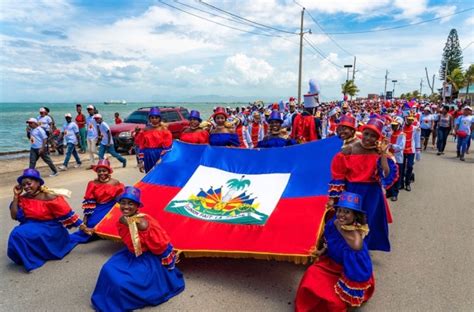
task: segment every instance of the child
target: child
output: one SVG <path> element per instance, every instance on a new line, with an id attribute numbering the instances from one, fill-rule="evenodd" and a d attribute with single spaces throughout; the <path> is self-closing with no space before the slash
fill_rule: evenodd
<path id="1" fill-rule="evenodd" d="M 121 118 L 120 117 L 118 112 L 115 112 L 114 116 L 115 118 L 115 124 L 121 124 L 123 122 Z"/>
<path id="2" fill-rule="evenodd" d="M 101 269 L 96 286 L 91 298 L 94 308 L 98 311 L 126 311 L 138 309 L 147 306 L 153 306 L 163 303 L 184 290 L 184 280 L 181 272 L 175 266 L 175 254 L 168 236 L 155 219 L 145 214 L 138 213 L 138 208 L 142 206 L 140 199 L 140 190 L 128 185 L 118 199 L 122 213 L 123 214 L 118 223 L 118 233 L 127 247 L 112 256 Z"/>
<path id="3" fill-rule="evenodd" d="M 372 272 L 372 264 L 364 238 L 368 231 L 364 212 L 361 208 L 362 197 L 356 193 L 343 192 L 336 206 L 336 216 L 325 225 L 323 247 L 315 252 L 319 258 L 305 273 L 300 283 L 296 298 L 296 311 L 345 311 L 350 307 L 358 307 L 370 299 L 373 293 L 375 284 Z"/>

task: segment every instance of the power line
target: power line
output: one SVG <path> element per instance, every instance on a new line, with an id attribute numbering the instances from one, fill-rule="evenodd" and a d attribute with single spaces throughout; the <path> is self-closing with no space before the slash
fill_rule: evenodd
<path id="1" fill-rule="evenodd" d="M 469 11 L 474 10 L 474 6 L 463 10 L 457 11 L 453 13 L 425 20 L 420 21 L 418 22 L 407 24 L 391 27 L 375 29 L 370 30 L 366 30 L 347 32 L 327 32 L 327 34 L 332 35 L 348 35 L 355 34 L 370 33 L 387 31 L 404 28 L 415 26 L 427 23 L 438 20 L 448 17 L 464 13 Z"/>
<path id="2" fill-rule="evenodd" d="M 268 32 L 267 28 L 252 24 L 248 22 L 238 20 L 224 16 L 207 11 L 185 3 L 183 3 L 177 0 L 173 0 L 174 2 L 191 9 L 216 17 L 230 21 L 234 23 L 237 23 L 242 25 L 249 26 L 255 28 L 263 30 L 261 31 L 265 31 L 269 34 L 272 34 Z M 282 37 L 284 36 L 275 35 L 274 36 Z"/>
<path id="3" fill-rule="evenodd" d="M 303 40 L 315 51 L 325 60 L 332 64 L 336 67 L 340 69 L 342 66 L 339 65 L 335 63 L 331 60 L 330 61 L 329 56 L 325 56 L 321 50 L 315 47 L 308 39 L 304 37 Z"/>
<path id="4" fill-rule="evenodd" d="M 474 41 L 472 41 L 461 50 L 463 51 L 473 44 L 474 42 Z"/>
<path id="5" fill-rule="evenodd" d="M 238 15 L 227 11 L 212 5 L 201 0 L 198 2 L 213 9 L 234 17 L 251 23 L 257 25 L 280 32 L 285 33 L 296 35 L 297 33 L 281 29 L 259 23 Z"/>
<path id="6" fill-rule="evenodd" d="M 161 0 L 159 0 L 159 2 L 167 6 L 184 13 L 207 21 L 221 26 L 224 27 L 242 32 L 247 33 L 269 37 L 282 37 L 274 34 L 270 34 L 254 32 L 235 27 L 220 23 L 193 13 L 187 11 L 172 5 Z"/>

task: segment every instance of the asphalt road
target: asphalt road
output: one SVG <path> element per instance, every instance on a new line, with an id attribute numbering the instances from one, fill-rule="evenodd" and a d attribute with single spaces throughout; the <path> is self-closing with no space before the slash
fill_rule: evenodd
<path id="1" fill-rule="evenodd" d="M 430 150 L 424 153 L 422 162 L 415 164 L 416 181 L 410 193 L 402 190 L 398 202 L 391 205 L 394 222 L 390 228 L 392 253 L 372 252 L 376 278 L 376 291 L 371 301 L 360 310 L 365 311 L 473 311 L 474 303 L 472 290 L 474 286 L 473 253 L 474 163 L 473 156 L 469 154 L 465 163 L 454 158 L 454 145 L 449 142 L 447 155 L 437 156 Z M 181 259 L 178 266 L 184 273 L 186 281 L 186 291 L 163 305 L 146 310 L 178 311 L 293 311 L 294 296 L 305 267 L 289 263 L 255 260 L 242 260 L 215 258 L 209 259 L 194 259 Z M 101 266 L 122 245 L 108 241 L 101 241 L 79 246 L 61 261 L 50 261 L 41 268 L 29 273 L 11 262 L 6 255 L 7 236 L 16 223 L 9 219 L 8 207 L 11 197 L 11 189 L 15 180 L 13 176 L 0 181 L 0 247 L 0 311 L 91 311 L 90 298 Z M 87 181 L 93 177 L 92 172 L 75 169 L 46 180 L 50 187 L 65 187 L 73 191 L 73 197 L 70 201 L 74 208 L 79 206 Z M 141 176 L 135 168 L 116 168 L 115 177 L 127 184 L 133 184 Z"/>

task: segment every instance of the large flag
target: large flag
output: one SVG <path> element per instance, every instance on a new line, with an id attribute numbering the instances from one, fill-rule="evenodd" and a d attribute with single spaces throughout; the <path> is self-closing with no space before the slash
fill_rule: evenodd
<path id="1" fill-rule="evenodd" d="M 337 137 L 288 147 L 253 150 L 189 144 L 175 141 L 172 149 L 136 186 L 141 189 L 144 207 L 139 210 L 156 218 L 169 235 L 174 247 L 188 256 L 246 257 L 283 260 L 303 263 L 307 261 L 321 230 L 330 176 L 330 161 L 341 148 L 341 142 Z M 121 213 L 115 206 L 96 228 L 96 233 L 107 238 L 119 238 L 116 224 Z"/>

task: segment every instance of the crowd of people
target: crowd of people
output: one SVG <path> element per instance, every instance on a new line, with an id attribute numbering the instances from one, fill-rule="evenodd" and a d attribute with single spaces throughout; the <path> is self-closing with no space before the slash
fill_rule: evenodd
<path id="1" fill-rule="evenodd" d="M 359 306 L 370 299 L 374 291 L 374 279 L 369 250 L 390 252 L 389 228 L 392 218 L 386 197 L 396 202 L 400 190 L 410 191 L 415 178 L 414 165 L 430 144 L 437 149 L 437 155 L 443 155 L 449 134 L 457 140 L 457 156 L 462 162 L 469 151 L 474 123 L 471 106 L 460 105 L 456 108 L 434 103 L 394 100 L 365 100 L 319 103 L 317 95 L 313 95 L 298 106 L 294 98 L 269 105 L 257 102 L 241 107 L 232 108 L 217 107 L 207 120 L 202 120 L 200 112 L 192 110 L 189 115 L 189 125 L 181 134 L 179 140 L 189 143 L 232 148 L 283 148 L 337 136 L 342 142 L 341 150 L 332 159 L 323 235 L 316 241 L 313 255 L 316 259 L 303 276 L 296 297 L 296 311 L 340 311 Z M 94 233 L 94 228 L 118 202 L 123 215 L 117 225 L 119 233 L 126 247 L 114 255 L 101 269 L 91 301 L 97 311 L 124 311 L 162 303 L 184 290 L 184 278 L 175 266 L 176 256 L 168 236 L 155 219 L 141 212 L 140 189 L 127 187 L 112 177 L 113 170 L 104 154 L 109 153 L 126 166 L 126 159 L 115 151 L 109 127 L 91 105 L 87 107 L 88 117 L 83 116 L 79 104 L 75 121 L 67 113 L 60 135 L 67 144 L 64 162 L 60 169 L 66 171 L 71 154 L 75 159 L 77 167 L 82 164 L 76 150 L 76 145 L 89 154 L 91 167 L 97 175 L 87 186 L 84 198 L 82 220 L 71 208 L 64 198 L 64 191 L 45 188 L 44 182 L 34 165 L 40 156 L 50 167 L 54 176 L 58 172 L 47 153 L 53 122 L 44 107 L 40 111 L 40 118 L 29 118 L 27 134 L 31 140 L 30 168 L 25 170 L 13 190 L 13 199 L 10 209 L 12 218 L 21 223 L 11 232 L 8 244 L 8 257 L 28 271 L 41 267 L 45 261 L 62 258 L 79 243 L 89 243 L 98 238 Z M 143 129 L 138 129 L 133 133 L 139 171 L 149 172 L 173 146 L 173 136 L 162 119 L 159 107 L 152 107 L 148 114 L 148 125 Z M 65 228 L 79 227 L 79 231 L 69 234 Z M 95 161 L 98 146 L 99 161 Z"/>

